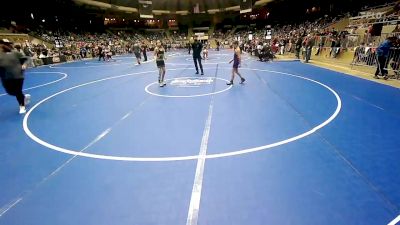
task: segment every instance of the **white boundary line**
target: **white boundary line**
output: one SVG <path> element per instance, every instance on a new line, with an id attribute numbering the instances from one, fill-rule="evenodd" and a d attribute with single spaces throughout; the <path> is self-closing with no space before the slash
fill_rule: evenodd
<path id="1" fill-rule="evenodd" d="M 61 66 L 56 66 L 58 65 L 67 64 L 71 63 L 82 62 L 84 60 L 79 61 L 74 61 L 63 63 L 48 65 L 48 67 L 53 69 L 62 68 L 75 68 L 73 69 L 80 68 L 89 68 L 105 66 L 123 65 L 127 65 L 131 64 L 136 65 L 135 62 L 136 61 L 131 62 L 119 63 L 115 63 L 111 62 L 112 64 L 111 63 L 102 61 L 106 64 L 102 64 L 93 66 L 74 66 L 69 67 Z M 132 59 L 136 59 L 136 57 L 134 56 L 117 56 L 112 58 L 115 59 L 115 60 L 127 58 Z M 169 55 L 166 56 L 169 57 L 176 57 L 180 55 L 177 53 L 173 53 Z M 142 64 L 146 64 L 154 61 L 156 60 L 152 59 L 145 62 L 140 63 Z M 97 63 L 91 62 L 85 62 L 86 65 L 89 64 L 95 64 Z M 94 61 L 92 60 L 97 58 L 95 58 L 91 59 L 85 59 L 85 61 Z M 152 58 L 154 57 L 149 56 L 148 58 Z M 123 60 L 118 60 L 121 61 Z"/>
<path id="2" fill-rule="evenodd" d="M 388 224 L 389 225 L 395 225 L 399 223 L 400 221 L 400 215 L 398 215 L 395 219 Z"/>
<path id="3" fill-rule="evenodd" d="M 225 62 L 207 62 L 207 60 L 202 60 L 202 65 L 213 65 L 220 64 L 218 65 L 225 64 L 229 64 L 229 60 L 228 60 Z M 182 66 L 189 65 L 195 65 L 192 63 L 175 63 L 171 62 L 170 64 L 167 60 L 166 65 L 184 65 Z M 247 56 L 247 57 L 242 59 L 242 61 L 247 61 L 251 60 L 251 58 Z M 188 60 L 189 58 L 185 59 L 188 61 L 193 61 L 193 60 L 194 59 L 190 58 L 191 60 Z M 231 69 L 233 68 L 228 68 Z"/>
<path id="4" fill-rule="evenodd" d="M 27 196 L 32 193 L 32 192 L 43 184 L 48 180 L 55 176 L 73 160 L 78 156 L 74 155 L 71 157 L 61 165 L 55 169 L 55 170 L 45 177 L 31 189 L 27 191 L 20 195 L 17 200 L 3 207 L 5 209 L 0 209 L 0 217 L 1 217 L 14 207 L 20 202 Z M 102 139 L 111 131 L 111 127 L 100 134 L 86 146 L 82 149 L 79 151 L 82 152 L 89 148 Z"/>
<path id="5" fill-rule="evenodd" d="M 18 198 L 14 201 L 6 205 L 2 208 L 0 210 L 0 217 L 1 217 L 6 213 L 12 208 L 16 205 L 21 201 L 24 199 L 21 197 L 20 197 Z"/>
<path id="6" fill-rule="evenodd" d="M 205 62 L 209 60 L 214 61 L 215 60 L 219 60 L 222 58 L 220 57 L 215 57 L 217 58 L 206 59 L 208 60 L 203 59 L 201 60 Z M 184 59 L 187 61 L 193 61 L 193 58 L 189 58 L 191 57 Z"/>
<path id="7" fill-rule="evenodd" d="M 21 193 L 17 199 L 12 201 L 1 208 L 0 209 L 0 217 L 1 217 L 14 207 L 27 196 L 39 187 L 58 173 L 64 168 L 73 160 L 78 156 L 74 155 L 71 157 L 60 166 L 57 168 L 55 170 L 45 177 L 31 189 L 27 191 L 24 191 L 22 194 Z M 113 127 L 114 127 L 126 119 L 133 114 L 136 109 L 139 108 L 144 105 L 144 104 L 146 100 L 144 100 L 137 108 L 131 111 L 126 114 L 120 119 L 110 127 L 102 132 L 87 145 L 82 149 L 79 151 L 82 152 L 86 150 L 95 144 L 102 139 L 112 131 Z"/>
<path id="8" fill-rule="evenodd" d="M 185 66 L 194 65 L 193 63 L 172 63 L 166 62 L 166 65 L 181 65 Z M 202 65 L 209 65 L 224 64 L 230 64 L 227 62 L 225 63 L 202 63 Z"/>
<path id="9" fill-rule="evenodd" d="M 88 65 L 103 65 L 103 63 L 118 63 L 124 61 L 121 59 L 113 59 L 115 58 L 111 59 L 112 60 L 114 61 L 106 61 L 108 62 L 102 61 L 86 62 L 83 64 Z"/>
<path id="10" fill-rule="evenodd" d="M 105 62 L 103 63 L 105 64 L 93 66 L 54 66 L 50 65 L 49 68 L 56 69 L 70 69 L 68 68 L 72 69 L 87 68 L 93 68 L 105 66 L 110 66 L 121 65 L 134 64 L 134 62 L 120 63 L 111 63 L 113 64 Z"/>
<path id="11" fill-rule="evenodd" d="M 177 52 L 178 53 L 174 53 L 167 55 L 167 59 L 169 57 L 179 57 L 183 56 L 181 53 Z"/>
<path id="12" fill-rule="evenodd" d="M 200 206 L 204 173 L 208 144 L 211 129 L 211 125 L 214 105 L 214 96 L 212 96 L 210 102 L 209 106 L 207 119 L 206 121 L 199 152 L 194 181 L 191 196 L 186 225 L 197 225 L 198 221 Z M 218 67 L 217 65 L 214 78 L 217 78 Z M 214 81 L 213 86 L 213 90 L 215 93 L 216 84 Z"/>
<path id="13" fill-rule="evenodd" d="M 71 68 L 71 69 L 88 68 L 93 68 L 105 66 L 109 66 L 124 65 L 130 65 L 128 64 L 136 65 L 136 62 L 134 61 L 130 62 L 118 63 L 107 62 L 104 62 L 104 64 L 89 66 L 72 66 L 68 67 L 64 66 L 54 66 L 50 65 L 49 68 L 56 69 L 60 68 L 61 69 L 67 69 Z M 145 62 L 141 62 L 141 64 L 146 64 L 154 61 L 156 60 L 152 59 Z"/>
<path id="14" fill-rule="evenodd" d="M 145 91 L 149 94 L 155 96 L 169 98 L 187 98 L 200 97 L 218 94 L 223 92 L 227 91 L 232 88 L 232 85 L 226 86 L 228 87 L 220 91 L 203 94 L 191 95 L 181 95 L 183 96 L 175 95 L 163 95 L 151 92 L 152 91 L 149 91 L 150 86 L 157 84 L 159 83 L 157 82 L 155 82 L 150 84 L 145 87 Z M 226 82 L 230 82 L 228 80 L 216 77 L 199 77 L 202 78 L 211 78 L 224 81 Z M 193 77 L 179 77 L 179 79 L 191 78 L 195 78 Z M 165 81 L 169 81 L 174 79 L 168 79 Z"/>
<path id="15" fill-rule="evenodd" d="M 322 86 L 329 90 L 336 98 L 338 104 L 336 109 L 334 113 L 325 121 L 319 125 L 306 132 L 288 139 L 284 140 L 274 143 L 266 145 L 253 148 L 246 149 L 232 152 L 216 154 L 208 155 L 207 158 L 218 158 L 230 156 L 240 155 L 263 150 L 275 147 L 295 141 L 310 135 L 327 125 L 335 119 L 340 112 L 342 105 L 341 99 L 337 93 L 333 89 L 326 85 L 317 81 L 304 77 L 287 73 L 267 70 L 257 69 L 241 68 L 243 69 L 259 71 L 270 72 L 280 74 L 287 75 L 299 78 L 313 82 Z"/>
<path id="16" fill-rule="evenodd" d="M 208 115 L 203 133 L 196 169 L 194 182 L 191 197 L 187 220 L 186 225 L 198 225 L 198 219 L 202 189 L 203 178 L 206 158 L 207 152 L 208 143 L 211 127 L 214 100 L 212 97 L 208 112 Z"/>
<path id="17" fill-rule="evenodd" d="M 171 54 L 170 58 L 171 56 L 176 57 L 184 57 L 189 58 L 193 56 L 192 52 L 191 54 L 187 54 L 187 50 L 186 52 L 180 53 L 175 53 Z M 208 55 L 217 56 L 230 56 L 231 54 L 222 54 L 216 53 L 218 54 L 210 54 Z M 232 50 L 232 55 L 233 55 L 233 51 Z"/>
<path id="18" fill-rule="evenodd" d="M 49 82 L 44 84 L 39 85 L 24 89 L 22 90 L 25 91 L 30 90 L 46 86 L 51 84 L 56 83 L 62 80 L 67 78 L 69 76 L 65 73 L 59 72 L 27 72 L 28 74 L 31 73 L 40 73 L 38 74 L 47 73 L 52 73 L 61 74 L 64 76 L 62 77 L 61 78 L 54 81 Z M 0 94 L 0 97 L 7 95 L 7 93 L 3 93 L 5 94 Z"/>
<path id="19" fill-rule="evenodd" d="M 34 141 L 50 149 L 68 154 L 98 159 L 102 159 L 120 161 L 131 161 L 150 162 L 173 161 L 191 160 L 198 159 L 198 155 L 174 157 L 127 157 L 104 155 L 79 152 L 53 145 L 42 140 L 33 134 L 28 127 L 28 122 L 30 114 L 39 106 L 50 99 L 58 95 L 77 88 L 99 82 L 117 78 L 153 72 L 159 72 L 157 71 L 145 71 L 147 72 L 142 72 L 122 75 L 98 80 L 72 87 L 54 94 L 42 100 L 32 107 L 26 114 L 23 120 L 23 128 L 26 134 Z M 227 157 L 261 151 L 282 145 L 290 143 L 308 136 L 312 134 L 332 122 L 337 117 L 340 112 L 342 105 L 340 97 L 333 89 L 326 85 L 317 81 L 300 76 L 287 73 L 267 70 L 260 69 L 242 68 L 242 70 L 250 70 L 266 72 L 285 75 L 309 81 L 319 85 L 329 90 L 335 97 L 337 101 L 337 107 L 335 111 L 326 121 L 306 132 L 290 138 L 274 143 L 257 147 L 240 150 L 224 153 L 207 155 L 206 159 Z M 178 68 L 176 69 L 169 69 L 172 70 L 181 70 L 186 68 Z"/>

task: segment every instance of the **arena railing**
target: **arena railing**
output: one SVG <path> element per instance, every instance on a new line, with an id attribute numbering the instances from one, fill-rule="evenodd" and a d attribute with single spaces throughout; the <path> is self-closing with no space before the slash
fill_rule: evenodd
<path id="1" fill-rule="evenodd" d="M 363 48 L 359 47 L 361 48 L 356 49 L 353 60 L 351 64 L 351 68 L 354 69 L 360 67 L 378 68 L 378 57 L 376 52 L 376 48 Z M 388 71 L 389 78 L 400 79 L 400 48 L 391 48 L 387 57 L 384 64 L 383 69 Z M 381 75 L 383 71 L 379 71 Z"/>
<path id="2" fill-rule="evenodd" d="M 345 38 L 340 38 L 340 47 L 343 48 L 354 48 L 358 46 L 359 46 L 362 41 L 362 37 L 361 35 L 353 34 L 349 34 L 344 37 Z M 322 47 L 320 46 L 327 47 L 331 47 L 333 41 L 333 37 L 331 36 L 317 36 L 316 40 L 314 44 L 314 47 Z M 320 41 L 324 40 L 324 42 L 323 43 Z"/>

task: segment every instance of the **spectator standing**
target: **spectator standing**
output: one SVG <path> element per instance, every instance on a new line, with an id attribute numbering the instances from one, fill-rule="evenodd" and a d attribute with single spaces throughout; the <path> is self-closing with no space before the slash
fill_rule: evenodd
<path id="1" fill-rule="evenodd" d="M 306 53 L 305 57 L 305 63 L 308 63 L 311 58 L 312 48 L 314 44 L 314 38 L 310 33 L 306 39 L 305 43 L 305 47 L 306 50 L 305 55 Z"/>
<path id="2" fill-rule="evenodd" d="M 295 54 L 297 59 L 300 59 L 300 54 L 302 46 L 303 41 L 300 35 L 297 38 L 295 45 Z"/>
<path id="3" fill-rule="evenodd" d="M 141 63 L 141 49 L 139 44 L 138 42 L 134 44 L 133 49 L 135 56 L 137 60 L 138 65 L 142 64 Z"/>
<path id="4" fill-rule="evenodd" d="M 143 41 L 142 46 L 142 52 L 144 59 L 145 63 L 147 60 L 147 46 Z"/>
<path id="5" fill-rule="evenodd" d="M 379 79 L 378 75 L 380 75 L 384 76 L 384 79 L 387 80 L 388 78 L 388 72 L 386 68 L 388 61 L 390 49 L 393 45 L 393 44 L 396 40 L 396 37 L 389 37 L 382 43 L 380 45 L 376 50 L 377 57 L 377 61 L 378 63 L 374 78 Z"/>

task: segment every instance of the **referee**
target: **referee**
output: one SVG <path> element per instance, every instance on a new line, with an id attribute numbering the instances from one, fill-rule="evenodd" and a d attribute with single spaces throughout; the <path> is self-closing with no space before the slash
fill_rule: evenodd
<path id="1" fill-rule="evenodd" d="M 204 75 L 203 70 L 202 64 L 201 61 L 201 52 L 203 48 L 203 46 L 201 42 L 196 38 L 193 44 L 192 45 L 193 54 L 193 58 L 196 70 L 196 74 L 199 74 L 198 65 L 199 64 L 201 72 L 201 75 Z"/>

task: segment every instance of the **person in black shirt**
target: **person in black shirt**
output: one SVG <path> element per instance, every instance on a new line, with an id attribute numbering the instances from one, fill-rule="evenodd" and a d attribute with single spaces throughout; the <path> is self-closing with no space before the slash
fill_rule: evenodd
<path id="1" fill-rule="evenodd" d="M 297 59 L 300 59 L 300 54 L 302 46 L 303 39 L 302 38 L 299 34 L 298 36 L 295 44 L 295 55 Z"/>
<path id="2" fill-rule="evenodd" d="M 28 65 L 25 64 L 26 58 L 21 53 L 13 50 L 12 43 L 6 39 L 2 39 L 0 42 L 0 74 L 1 82 L 6 92 L 11 96 L 15 96 L 19 104 L 19 113 L 22 114 L 26 113 L 25 105 L 29 104 L 30 99 L 30 95 L 23 93 L 24 75 L 24 71 Z"/>
<path id="3" fill-rule="evenodd" d="M 332 56 L 332 52 L 333 54 L 335 49 L 336 43 L 336 37 L 332 37 L 331 40 L 331 47 L 330 54 L 328 55 Z"/>
<path id="4" fill-rule="evenodd" d="M 193 58 L 196 70 L 196 74 L 199 74 L 198 66 L 198 62 L 200 67 L 201 73 L 201 75 L 204 75 L 203 70 L 202 64 L 201 61 L 201 52 L 203 48 L 203 44 L 196 39 L 195 38 L 195 42 L 192 44 L 193 54 Z"/>
<path id="5" fill-rule="evenodd" d="M 141 63 L 141 49 L 140 44 L 141 43 L 137 42 L 133 45 L 133 50 L 136 58 L 137 60 L 138 65 L 142 64 Z"/>
<path id="6" fill-rule="evenodd" d="M 142 48 L 142 52 L 144 59 L 145 63 L 147 60 L 147 46 L 143 41 Z"/>
<path id="7" fill-rule="evenodd" d="M 98 49 L 99 61 L 101 61 L 102 57 L 104 62 L 105 60 L 105 54 L 104 54 L 102 45 L 100 45 L 99 47 L 98 45 Z"/>

